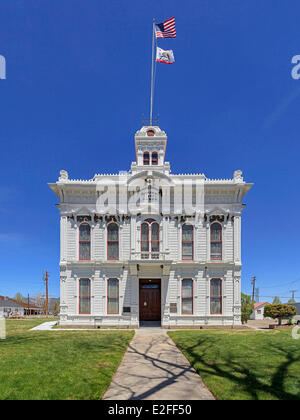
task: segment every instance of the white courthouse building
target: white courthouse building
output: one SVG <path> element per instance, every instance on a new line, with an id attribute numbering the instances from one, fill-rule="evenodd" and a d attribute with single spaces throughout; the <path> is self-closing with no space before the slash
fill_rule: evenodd
<path id="1" fill-rule="evenodd" d="M 144 321 L 160 321 L 163 328 L 197 327 L 213 325 L 241 325 L 241 215 L 244 205 L 241 201 L 252 185 L 244 181 L 240 170 L 235 171 L 232 179 L 209 179 L 203 174 L 173 174 L 165 157 L 167 141 L 166 133 L 157 126 L 143 126 L 135 135 L 135 161 L 128 172 L 124 171 L 116 174 L 96 174 L 91 180 L 73 180 L 63 169 L 57 182 L 49 184 L 59 201 L 57 206 L 60 214 L 60 324 L 102 327 L 136 328 Z M 188 159 L 188 153 L 185 157 L 183 150 L 181 158 Z"/>

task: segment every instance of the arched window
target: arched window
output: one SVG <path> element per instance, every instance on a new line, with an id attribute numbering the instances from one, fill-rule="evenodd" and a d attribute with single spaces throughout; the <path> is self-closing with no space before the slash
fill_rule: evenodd
<path id="1" fill-rule="evenodd" d="M 182 282 L 182 299 L 181 310 L 182 314 L 193 314 L 193 280 L 191 279 L 183 279 Z"/>
<path id="2" fill-rule="evenodd" d="M 222 260 L 222 227 L 220 223 L 214 222 L 216 223 L 211 224 L 211 260 Z"/>
<path id="3" fill-rule="evenodd" d="M 117 224 L 115 223 L 110 223 L 107 228 L 107 259 L 110 260 L 118 260 L 119 258 L 119 228 Z"/>
<path id="4" fill-rule="evenodd" d="M 210 286 L 210 313 L 213 314 L 222 314 L 222 280 L 220 279 L 214 278 L 216 279 L 211 279 Z"/>
<path id="5" fill-rule="evenodd" d="M 152 165 L 158 165 L 158 154 L 157 152 L 153 152 L 152 155 Z"/>
<path id="6" fill-rule="evenodd" d="M 91 229 L 89 224 L 88 223 L 84 223 L 80 225 L 79 230 L 79 260 L 90 260 L 91 256 L 91 242 L 90 231 Z"/>
<path id="7" fill-rule="evenodd" d="M 82 314 L 90 314 L 91 310 L 91 302 L 90 283 L 90 279 L 86 278 L 81 278 L 79 281 L 79 313 Z"/>
<path id="8" fill-rule="evenodd" d="M 154 136 L 155 134 L 154 130 L 151 129 L 147 131 L 147 135 L 150 136 Z"/>
<path id="9" fill-rule="evenodd" d="M 143 157 L 143 165 L 149 165 L 150 163 L 150 156 L 149 152 L 144 152 Z"/>
<path id="10" fill-rule="evenodd" d="M 185 260 L 193 260 L 193 227 L 192 225 L 184 224 L 182 227 L 182 259 Z"/>
<path id="11" fill-rule="evenodd" d="M 146 219 L 141 226 L 141 258 L 144 259 L 152 258 L 153 259 L 159 259 L 159 224 L 153 219 Z"/>
<path id="12" fill-rule="evenodd" d="M 108 279 L 107 290 L 107 313 L 110 314 L 119 314 L 119 280 L 115 278 L 110 278 L 112 279 Z"/>

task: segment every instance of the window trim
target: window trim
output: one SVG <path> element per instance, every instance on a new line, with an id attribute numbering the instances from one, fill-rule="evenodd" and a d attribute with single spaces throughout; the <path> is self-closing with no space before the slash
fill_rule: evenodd
<path id="1" fill-rule="evenodd" d="M 119 279 L 115 277 L 112 277 L 107 279 L 107 311 L 106 309 L 107 315 L 119 315 L 120 313 L 120 301 L 119 284 Z M 112 280 L 117 280 L 118 290 L 118 296 L 117 294 L 118 302 L 118 312 L 108 312 L 109 304 L 109 298 L 112 296 L 109 296 L 109 281 Z"/>
<path id="2" fill-rule="evenodd" d="M 157 166 L 158 164 L 158 153 L 157 151 L 153 151 L 151 155 L 151 163 L 153 166 Z M 155 159 L 156 163 L 154 163 L 153 156 L 153 154 L 156 154 L 157 158 Z"/>
<path id="3" fill-rule="evenodd" d="M 83 222 L 79 225 L 79 231 L 78 229 L 79 236 L 79 241 L 78 239 L 79 246 L 79 250 L 78 248 L 79 253 L 78 258 L 79 256 L 79 261 L 89 261 L 91 260 L 91 225 L 87 222 Z M 90 258 L 86 259 L 80 258 L 80 245 L 82 242 L 90 244 Z M 80 229 L 82 225 L 88 225 L 89 227 L 89 240 L 81 240 L 80 237 Z"/>
<path id="4" fill-rule="evenodd" d="M 182 248 L 181 250 L 182 256 L 182 260 L 185 261 L 193 261 L 194 259 L 194 226 L 188 223 L 184 223 L 182 226 L 181 233 L 182 233 L 181 238 L 181 244 Z M 192 258 L 183 258 L 183 245 L 184 241 L 186 243 L 192 243 Z M 183 230 L 184 226 L 191 226 L 192 228 L 192 240 L 183 240 Z"/>
<path id="5" fill-rule="evenodd" d="M 181 283 L 181 315 L 194 315 L 194 282 L 193 278 L 182 278 Z M 187 296 L 183 297 L 183 281 L 185 280 L 190 280 L 192 283 L 192 294 L 191 296 Z M 183 299 L 185 298 L 192 299 L 192 312 L 188 313 L 183 312 Z"/>
<path id="6" fill-rule="evenodd" d="M 82 315 L 90 315 L 91 313 L 91 279 L 89 278 L 80 278 L 79 281 L 79 314 Z M 90 311 L 88 312 L 81 312 L 80 301 L 82 297 L 88 297 L 90 301 Z M 81 280 L 89 280 L 89 295 L 81 295 L 80 290 L 80 284 Z"/>
<path id="7" fill-rule="evenodd" d="M 119 261 L 120 257 L 119 252 L 120 252 L 119 241 L 119 224 L 113 221 L 111 222 L 109 222 L 107 226 L 107 260 L 110 261 Z M 118 243 L 118 258 L 108 258 L 109 242 Z M 117 240 L 109 240 L 108 238 L 109 230 L 109 226 L 113 224 L 114 224 L 118 227 L 118 231 L 117 229 L 118 236 Z"/>
<path id="8" fill-rule="evenodd" d="M 211 278 L 210 281 L 210 314 L 213 315 L 222 315 L 223 313 L 223 282 L 221 278 Z M 221 294 L 219 295 L 213 295 L 211 294 L 212 284 L 212 280 L 219 280 L 221 285 Z M 212 296 L 214 298 L 220 298 L 220 311 L 219 313 L 211 312 L 211 300 Z"/>
<path id="9" fill-rule="evenodd" d="M 223 259 L 223 227 L 221 223 L 217 221 L 215 221 L 210 224 L 210 260 L 213 261 L 222 261 Z M 221 252 L 221 257 L 219 258 L 212 258 L 211 245 L 213 243 L 219 243 L 222 245 L 220 246 Z M 220 226 L 221 238 L 220 240 L 212 240 L 212 232 L 211 228 L 214 224 L 218 224 Z"/>
<path id="10" fill-rule="evenodd" d="M 150 152 L 146 151 L 144 151 L 143 156 L 143 165 L 148 166 L 150 166 Z M 149 154 L 147 155 L 149 156 L 147 160 L 148 162 L 149 163 L 145 163 L 145 154 Z"/>
<path id="11" fill-rule="evenodd" d="M 156 253 L 154 252 L 156 251 L 152 251 L 152 226 L 157 223 L 158 229 L 158 240 L 154 240 L 154 242 L 158 243 L 158 250 L 157 252 L 159 257 L 160 251 L 160 224 L 154 219 L 146 219 L 141 223 L 140 236 L 140 244 L 141 259 L 142 257 L 142 253 L 147 253 L 149 254 L 148 259 L 152 259 L 152 252 Z M 142 240 L 142 225 L 145 224 L 148 226 L 148 241 L 144 240 Z M 142 248 L 142 244 L 144 243 L 147 242 L 148 244 L 148 251 L 143 251 Z"/>

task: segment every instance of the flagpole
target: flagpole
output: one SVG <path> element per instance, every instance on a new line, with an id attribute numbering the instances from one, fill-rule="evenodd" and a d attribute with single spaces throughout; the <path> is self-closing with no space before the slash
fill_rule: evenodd
<path id="1" fill-rule="evenodd" d="M 152 119 L 153 105 L 154 87 L 154 57 L 155 31 L 155 20 L 153 17 L 153 25 L 152 44 L 152 56 L 151 75 L 151 88 L 150 107 L 150 124 L 152 127 Z"/>

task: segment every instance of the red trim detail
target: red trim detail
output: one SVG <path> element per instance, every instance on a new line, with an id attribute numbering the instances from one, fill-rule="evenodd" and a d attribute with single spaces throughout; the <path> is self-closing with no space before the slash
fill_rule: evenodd
<path id="1" fill-rule="evenodd" d="M 220 246 L 221 252 L 221 258 L 211 258 L 211 261 L 222 261 L 223 258 L 222 253 L 222 249 L 223 231 L 222 224 L 220 222 L 214 221 L 216 222 L 211 223 L 210 228 L 210 244 L 215 243 L 219 243 L 222 245 Z M 211 235 L 211 228 L 214 224 L 218 224 L 220 227 L 221 236 L 221 240 L 212 240 Z M 210 250 L 210 255 L 211 253 L 211 248 Z"/>
<path id="2" fill-rule="evenodd" d="M 185 223 L 185 224 L 182 225 L 182 260 L 187 261 L 193 261 L 194 259 L 194 227 L 191 225 Z M 183 243 L 192 243 L 192 258 L 183 258 Z M 183 240 L 183 227 L 185 226 L 191 226 L 192 228 L 192 240 Z"/>
<path id="3" fill-rule="evenodd" d="M 107 281 L 107 314 L 112 315 L 119 315 L 120 311 L 120 308 L 118 312 L 114 313 L 112 313 L 108 312 L 108 302 L 110 297 L 117 298 L 118 298 L 118 309 L 119 307 L 119 279 L 115 278 L 109 278 Z M 108 292 L 109 288 L 108 286 L 109 284 L 110 279 L 111 280 L 117 280 L 118 288 L 118 294 L 115 296 L 109 296 Z"/>
<path id="4" fill-rule="evenodd" d="M 159 257 L 160 249 L 160 229 L 159 224 L 156 220 L 152 219 L 147 219 L 142 222 L 141 227 L 140 241 L 141 243 L 141 254 L 143 253 L 147 253 L 149 254 L 149 258 L 152 257 L 152 253 L 157 253 Z M 144 223 L 147 226 L 148 230 L 148 240 L 142 240 L 142 227 Z M 152 227 L 156 224 L 158 227 L 158 239 L 153 241 L 152 236 Z M 152 251 L 152 245 L 153 243 L 157 245 L 158 245 L 158 251 Z M 143 243 L 148 243 L 147 250 L 142 250 L 143 246 L 142 247 Z M 151 236 L 150 234 L 151 231 Z"/>
<path id="5" fill-rule="evenodd" d="M 79 260 L 82 261 L 90 261 L 91 259 L 91 227 L 89 223 L 85 222 L 84 222 L 80 224 L 78 232 L 79 234 Z M 80 244 L 82 243 L 89 243 L 90 245 L 90 258 L 86 259 L 81 259 L 80 256 Z M 88 240 L 80 240 L 80 227 L 83 225 L 88 225 L 89 227 L 89 233 L 90 239 Z"/>
<path id="6" fill-rule="evenodd" d="M 194 283 L 193 279 L 189 278 L 185 278 L 181 280 L 181 314 L 184 315 L 193 315 L 193 310 L 194 308 L 193 303 L 194 287 Z M 183 286 L 183 281 L 186 280 L 190 280 L 192 283 L 192 295 L 190 296 L 184 296 L 183 298 L 183 292 L 182 294 Z M 183 304 L 182 303 L 184 298 L 192 298 L 192 312 L 190 313 L 184 313 L 182 309 L 183 308 Z"/>
<path id="7" fill-rule="evenodd" d="M 220 306 L 221 312 L 217 313 L 211 312 L 211 300 L 210 303 L 210 313 L 216 315 L 222 315 L 222 298 L 223 300 L 222 291 L 222 279 L 218 278 L 212 278 L 210 281 L 210 298 L 219 298 L 220 300 Z M 221 295 L 211 295 L 211 286 L 212 280 L 219 280 L 221 285 Z"/>
<path id="8" fill-rule="evenodd" d="M 152 165 L 156 165 L 154 166 L 158 165 L 158 152 L 154 151 L 153 153 L 152 151 L 151 160 Z M 156 158 L 153 158 L 153 155 L 156 154 Z"/>
<path id="9" fill-rule="evenodd" d="M 91 308 L 91 280 L 88 278 L 80 278 L 79 281 L 79 314 L 83 314 L 90 315 L 91 313 L 91 309 L 90 312 L 84 313 L 80 311 L 80 299 L 83 297 L 88 297 L 90 300 L 90 310 Z M 89 280 L 89 295 L 82 295 L 81 297 L 80 290 L 80 284 L 81 280 Z"/>
<path id="10" fill-rule="evenodd" d="M 119 226 L 118 224 L 114 222 L 110 222 L 107 226 L 107 260 L 112 261 L 118 261 L 119 259 Z M 117 242 L 118 244 L 118 258 L 108 258 L 108 249 L 109 243 L 115 243 Z M 118 239 L 116 240 L 109 240 L 108 237 L 108 232 L 109 226 L 113 225 L 112 224 L 116 225 L 118 227 L 117 231 L 118 235 Z"/>
<path id="11" fill-rule="evenodd" d="M 146 151 L 143 153 L 143 165 L 148 165 L 146 166 L 150 165 L 150 153 Z M 145 155 L 148 154 L 148 158 L 145 158 Z"/>

